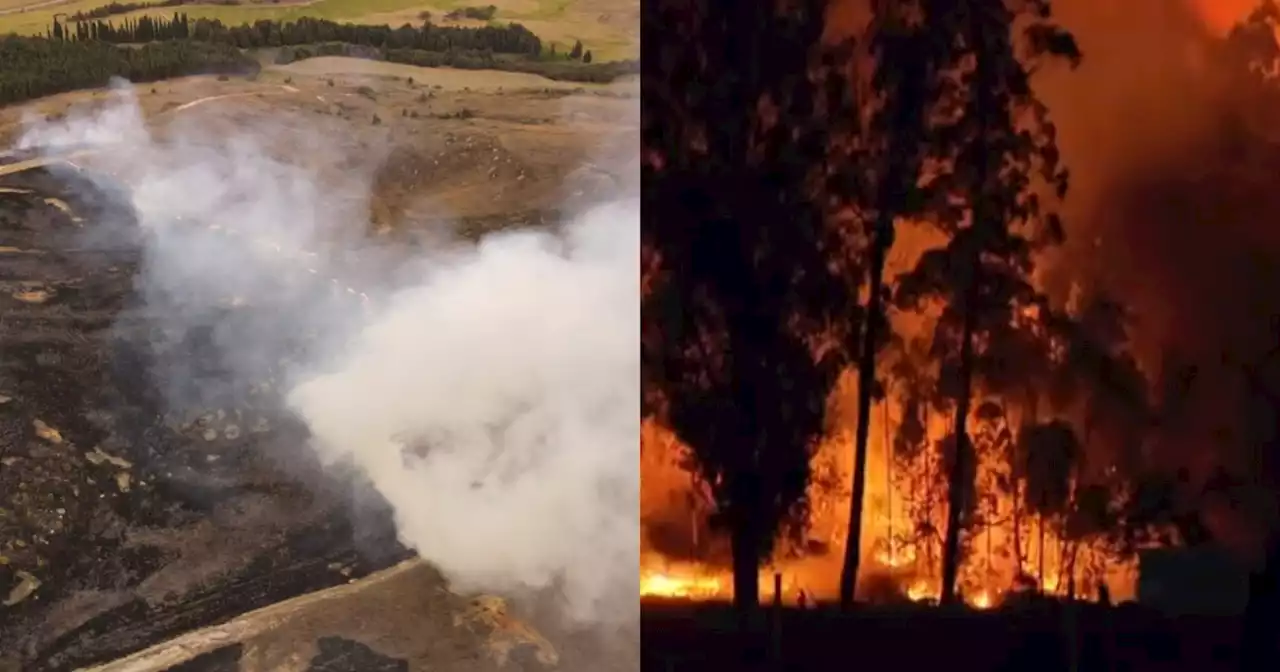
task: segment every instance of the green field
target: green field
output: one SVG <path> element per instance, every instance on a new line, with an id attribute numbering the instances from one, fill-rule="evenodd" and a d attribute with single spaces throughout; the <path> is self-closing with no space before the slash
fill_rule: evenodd
<path id="1" fill-rule="evenodd" d="M 438 23 L 449 10 L 464 6 L 494 4 L 498 9 L 495 21 L 521 23 L 559 50 L 564 50 L 576 40 L 581 40 L 599 60 L 634 58 L 639 56 L 638 0 L 426 0 L 315 0 L 311 2 L 285 2 L 276 3 L 248 3 L 235 6 L 190 4 L 179 8 L 193 19 L 199 17 L 217 19 L 227 24 L 250 23 L 259 19 L 289 20 L 304 17 L 322 18 L 344 22 L 398 25 L 420 22 L 419 14 L 429 11 Z M 69 0 L 49 5 L 49 0 L 0 0 L 0 33 L 43 34 L 58 14 L 74 14 L 110 4 L 110 0 Z M 172 15 L 176 8 L 157 8 L 109 17 L 112 21 L 145 15 Z M 472 26 L 478 22 L 461 22 Z"/>

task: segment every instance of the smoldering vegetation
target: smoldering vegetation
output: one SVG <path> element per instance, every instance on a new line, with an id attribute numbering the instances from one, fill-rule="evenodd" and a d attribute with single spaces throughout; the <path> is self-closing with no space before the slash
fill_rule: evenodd
<path id="1" fill-rule="evenodd" d="M 94 223 L 82 244 L 100 246 L 142 242 L 134 303 L 121 319 L 148 327 L 150 360 L 142 367 L 176 425 L 198 424 L 211 408 L 280 415 L 301 425 L 308 449 L 299 459 L 357 471 L 392 509 L 401 541 L 441 569 L 457 590 L 542 596 L 575 628 L 624 625 L 634 619 L 637 544 L 638 330 L 638 204 L 628 193 L 584 211 L 550 230 L 493 233 L 474 245 L 435 239 L 408 255 L 366 239 L 369 179 L 356 173 L 335 184 L 266 149 L 282 136 L 323 147 L 322 131 L 260 120 L 231 132 L 194 122 L 178 124 L 161 138 L 149 131 L 126 84 L 117 84 L 114 102 L 99 111 L 30 124 L 18 146 L 56 152 L 61 147 L 92 145 L 101 149 L 77 159 L 83 175 L 129 198 L 137 227 L 121 221 Z M 275 456 L 287 465 L 291 446 Z"/>

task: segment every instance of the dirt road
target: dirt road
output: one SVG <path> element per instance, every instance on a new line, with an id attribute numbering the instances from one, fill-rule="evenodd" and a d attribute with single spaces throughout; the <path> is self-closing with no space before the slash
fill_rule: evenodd
<path id="1" fill-rule="evenodd" d="M 509 606 L 498 598 L 484 596 L 468 600 L 449 593 L 434 570 L 417 560 L 405 562 L 352 583 L 295 598 L 250 613 L 223 624 L 195 631 L 86 672 L 153 672 L 213 663 L 241 672 L 271 672 L 283 670 L 416 670 L 475 671 L 564 669 L 586 672 L 633 669 L 637 651 L 599 637 L 557 633 L 559 646 L 525 622 L 513 616 Z M 442 633 L 455 633 L 444 640 Z"/>

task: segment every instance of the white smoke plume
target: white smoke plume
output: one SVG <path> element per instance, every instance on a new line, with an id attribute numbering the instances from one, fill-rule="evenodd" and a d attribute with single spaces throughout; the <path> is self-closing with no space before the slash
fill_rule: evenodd
<path id="1" fill-rule="evenodd" d="M 639 220 L 633 180 L 626 181 L 627 197 L 582 213 L 557 232 L 518 232 L 490 235 L 475 246 L 417 250 L 407 262 L 367 240 L 367 175 L 327 184 L 314 172 L 271 154 L 282 134 L 322 147 L 325 138 L 308 120 L 239 122 L 229 129 L 199 115 L 175 120 L 161 139 L 149 130 L 128 85 L 119 84 L 106 108 L 54 122 L 32 120 L 18 146 L 26 148 L 104 147 L 72 158 L 90 178 L 113 182 L 131 193 L 143 240 L 142 309 L 161 333 L 180 336 L 202 328 L 210 333 L 218 354 L 217 373 L 203 373 L 175 354 L 160 383 L 174 408 L 204 405 L 269 377 L 276 379 L 284 405 L 308 425 L 312 447 L 328 463 L 349 461 L 363 471 L 393 507 L 400 539 L 442 570 L 458 589 L 497 592 L 555 588 L 576 622 L 634 619 L 638 557 Z M 227 313 L 238 302 L 271 308 Z M 294 342 L 305 333 L 314 339 L 300 355 Z M 172 338 L 157 337 L 157 348 L 171 347 Z"/>

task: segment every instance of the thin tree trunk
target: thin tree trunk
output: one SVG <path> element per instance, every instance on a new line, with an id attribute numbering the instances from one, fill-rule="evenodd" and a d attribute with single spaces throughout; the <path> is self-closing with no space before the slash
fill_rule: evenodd
<path id="1" fill-rule="evenodd" d="M 1015 478 L 1012 484 L 1012 507 L 1013 541 L 1013 549 L 1016 566 L 1016 575 L 1021 576 L 1024 572 L 1024 564 L 1025 560 L 1021 534 L 1022 530 L 1022 518 L 1021 514 L 1022 508 L 1020 503 L 1021 487 Z"/>
<path id="2" fill-rule="evenodd" d="M 1069 544 L 1070 551 L 1065 565 L 1068 576 L 1067 594 L 1068 600 L 1073 601 L 1076 599 L 1076 562 L 1079 551 L 1079 541 L 1071 541 Z"/>
<path id="3" fill-rule="evenodd" d="M 882 297 L 883 271 L 888 247 L 892 241 L 893 213 L 883 211 L 878 215 L 870 263 L 869 291 L 864 331 L 860 345 L 856 431 L 854 451 L 854 467 L 849 525 L 840 585 L 840 604 L 842 610 L 850 610 L 853 606 L 858 571 L 861 559 L 862 514 L 864 505 L 871 400 L 875 384 L 876 345 L 879 338 L 883 307 Z"/>
<path id="4" fill-rule="evenodd" d="M 954 604 L 957 598 L 956 583 L 959 566 L 959 539 L 961 515 L 965 507 L 968 485 L 964 483 L 965 463 L 969 456 L 969 441 L 967 423 L 971 402 L 971 388 L 973 369 L 973 333 L 975 329 L 979 258 L 975 251 L 969 258 L 970 267 L 965 297 L 959 372 L 960 392 L 957 402 L 954 429 L 955 452 L 948 480 L 948 512 L 943 554 L 943 570 L 940 602 L 944 605 Z M 975 211 L 974 226 L 981 224 Z M 980 169 L 979 176 L 984 174 Z"/>
<path id="5" fill-rule="evenodd" d="M 987 520 L 985 525 L 986 547 L 986 569 L 988 574 L 990 574 L 992 566 L 993 546 L 993 527 L 991 521 Z M 989 515 L 995 515 L 992 511 Z"/>
<path id="6" fill-rule="evenodd" d="M 759 606 L 759 571 L 762 536 L 759 487 L 757 473 L 740 473 L 733 476 L 735 481 L 732 485 L 734 498 L 730 514 L 731 536 L 731 548 L 734 578 L 734 589 L 733 602 L 738 611 L 753 611 Z"/>
<path id="7" fill-rule="evenodd" d="M 1038 576 L 1041 592 L 1045 592 L 1045 573 L 1046 553 L 1045 530 L 1045 514 L 1041 513 L 1038 518 L 1037 522 L 1038 542 Z"/>
<path id="8" fill-rule="evenodd" d="M 943 605 L 956 603 L 956 582 L 959 566 L 959 542 L 961 517 L 964 510 L 970 484 L 964 482 L 967 461 L 971 454 L 967 423 L 971 405 L 974 368 L 974 336 L 979 308 L 978 303 L 982 281 L 981 239 L 979 234 L 988 224 L 991 213 L 987 212 L 987 185 L 995 168 L 990 163 L 987 133 L 992 105 L 997 104 L 988 97 L 994 95 L 989 56 L 982 51 L 987 48 L 982 2 L 970 2 L 966 19 L 976 60 L 971 90 L 976 97 L 973 108 L 977 123 L 977 129 L 970 148 L 974 180 L 971 185 L 971 223 L 968 232 L 969 240 L 959 242 L 968 244 L 972 249 L 962 250 L 965 276 L 961 309 L 963 313 L 959 359 L 959 387 L 954 424 L 955 457 L 952 461 L 948 493 L 948 511 L 943 563 L 943 582 L 940 601 Z"/>
<path id="9" fill-rule="evenodd" d="M 896 560 L 894 534 L 895 530 L 894 523 L 893 494 L 893 465 L 894 457 L 890 426 L 890 413 L 888 395 L 886 395 L 883 405 L 884 442 L 886 465 L 886 502 L 888 525 L 887 543 L 889 556 L 892 561 Z"/>

